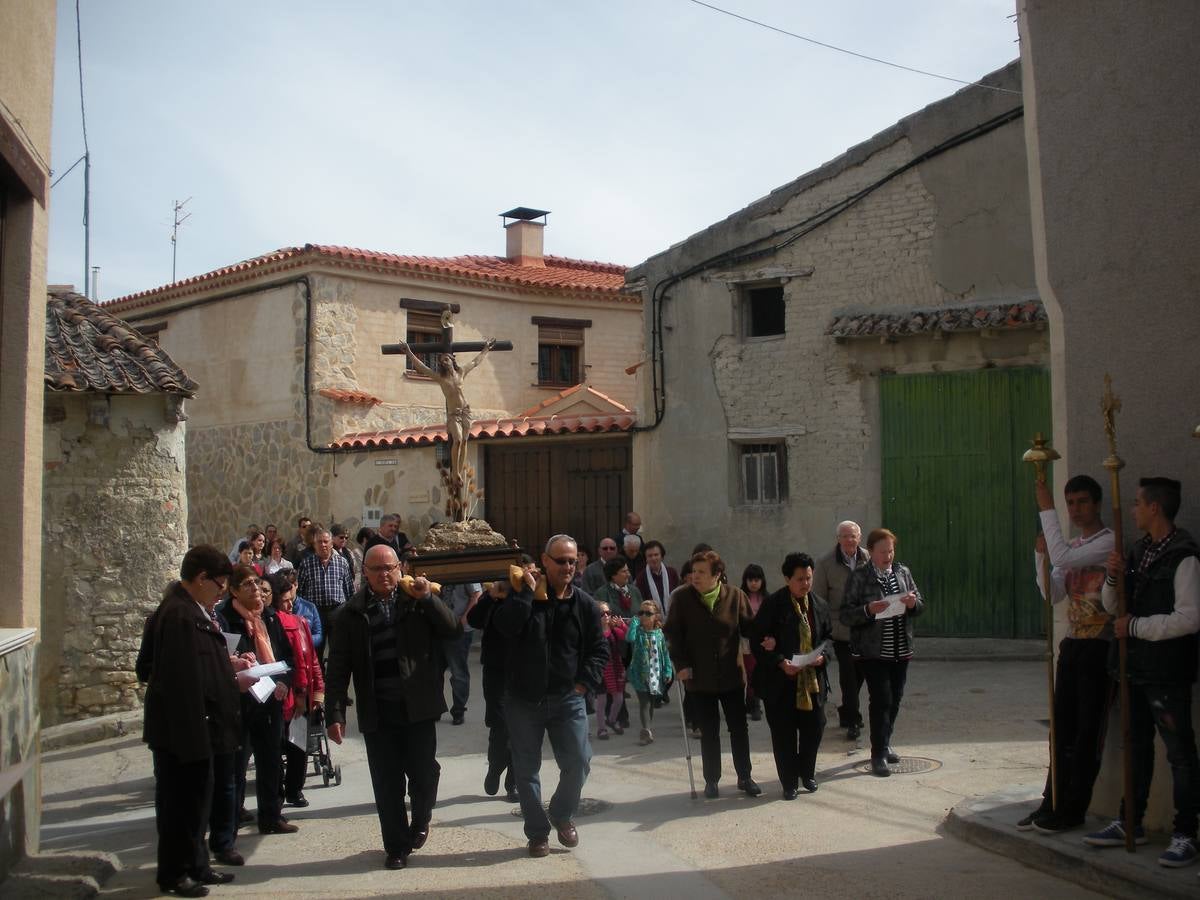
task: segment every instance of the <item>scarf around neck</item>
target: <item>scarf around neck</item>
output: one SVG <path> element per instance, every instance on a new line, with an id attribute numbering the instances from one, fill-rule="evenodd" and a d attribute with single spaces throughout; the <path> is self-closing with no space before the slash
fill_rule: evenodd
<path id="1" fill-rule="evenodd" d="M 240 603 L 237 599 L 233 599 L 233 607 L 241 616 L 245 622 L 247 634 L 251 637 L 254 643 L 256 660 L 261 664 L 275 662 L 270 642 L 262 616 L 262 607 L 258 612 L 254 612 Z"/>
<path id="2" fill-rule="evenodd" d="M 710 592 L 704 593 L 700 593 L 700 598 L 709 611 L 713 612 L 720 592 L 721 584 L 719 579 Z"/>
<path id="3" fill-rule="evenodd" d="M 813 707 L 811 694 L 819 692 L 819 687 L 815 669 L 810 666 L 802 669 L 797 676 L 797 686 L 796 709 L 811 711 Z M 799 652 L 803 655 L 812 651 L 812 631 L 808 616 L 809 598 L 807 595 L 799 600 L 794 597 L 790 598 L 799 620 Z"/>

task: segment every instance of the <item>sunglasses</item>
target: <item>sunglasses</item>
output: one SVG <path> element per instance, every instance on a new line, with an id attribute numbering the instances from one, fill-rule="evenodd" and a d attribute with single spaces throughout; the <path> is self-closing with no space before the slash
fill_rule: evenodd
<path id="1" fill-rule="evenodd" d="M 578 562 L 577 558 L 561 557 L 549 557 L 551 561 L 560 566 L 565 567 L 572 567 L 576 566 Z"/>

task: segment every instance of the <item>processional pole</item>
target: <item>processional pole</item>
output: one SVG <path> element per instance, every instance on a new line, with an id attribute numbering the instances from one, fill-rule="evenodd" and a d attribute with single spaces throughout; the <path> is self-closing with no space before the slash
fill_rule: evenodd
<path id="1" fill-rule="evenodd" d="M 1127 667 L 1128 655 L 1127 637 L 1118 637 L 1119 677 L 1118 681 L 1123 753 L 1123 782 L 1125 847 L 1128 852 L 1135 852 L 1134 809 L 1135 805 L 1131 742 L 1130 695 Z M 1125 463 L 1117 453 L 1115 415 L 1121 408 L 1121 401 L 1112 391 L 1111 377 L 1107 372 L 1104 377 L 1105 389 L 1101 404 L 1109 455 L 1102 464 L 1110 473 L 1113 518 L 1114 548 L 1123 555 L 1124 546 L 1119 474 Z M 1124 564 L 1116 574 L 1117 619 L 1127 615 L 1127 603 Z"/>
<path id="2" fill-rule="evenodd" d="M 1045 624 L 1047 639 L 1047 675 L 1049 722 L 1049 773 L 1052 809 L 1058 811 L 1058 787 L 1056 750 L 1057 746 L 1054 700 L 1055 688 L 1054 619 L 1050 561 L 1048 549 L 1042 556 L 1041 572 L 1045 603 Z M 1045 485 L 1047 480 L 1047 464 L 1061 458 L 1059 453 L 1048 445 L 1040 431 L 1032 441 L 1032 447 L 1023 454 L 1022 462 L 1033 463 L 1036 483 Z"/>

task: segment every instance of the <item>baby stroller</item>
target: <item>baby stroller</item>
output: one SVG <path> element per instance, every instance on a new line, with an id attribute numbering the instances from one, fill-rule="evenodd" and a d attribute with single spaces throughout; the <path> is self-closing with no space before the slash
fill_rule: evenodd
<path id="1" fill-rule="evenodd" d="M 309 717 L 306 752 L 313 767 L 312 775 L 322 777 L 324 786 L 328 787 L 332 781 L 335 786 L 342 784 L 341 767 L 333 765 L 326 731 L 324 710 L 321 708 L 314 711 Z"/>

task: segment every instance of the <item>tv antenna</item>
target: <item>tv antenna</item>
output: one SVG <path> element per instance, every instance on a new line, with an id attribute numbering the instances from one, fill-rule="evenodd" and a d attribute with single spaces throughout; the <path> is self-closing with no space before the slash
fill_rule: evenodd
<path id="1" fill-rule="evenodd" d="M 172 249 L 172 284 L 176 281 L 177 242 L 179 227 L 191 216 L 190 212 L 181 216 L 181 212 L 186 205 L 192 198 L 190 197 L 181 202 L 179 201 L 174 201 L 173 220 L 173 225 L 171 237 Z"/>

